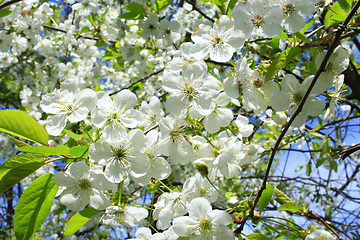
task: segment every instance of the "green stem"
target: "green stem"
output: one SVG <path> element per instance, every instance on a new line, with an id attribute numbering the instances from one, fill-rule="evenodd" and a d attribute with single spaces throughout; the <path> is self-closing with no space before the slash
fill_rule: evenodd
<path id="1" fill-rule="evenodd" d="M 208 177 L 209 176 L 205 176 L 205 177 L 216 191 L 223 197 L 226 199 L 228 199 L 219 191 L 218 187 L 217 189 L 216 187 L 211 181 Z"/>
<path id="2" fill-rule="evenodd" d="M 158 230 L 151 225 L 145 218 L 144 220 L 148 225 L 149 226 L 157 233 L 158 233 Z"/>
<path id="3" fill-rule="evenodd" d="M 94 234 L 96 230 L 100 224 L 105 215 L 105 212 L 100 219 L 98 223 L 94 229 L 91 235 L 91 240 L 94 236 Z"/>
<path id="4" fill-rule="evenodd" d="M 83 129 L 86 133 L 91 141 L 92 142 L 93 142 L 93 138 L 91 137 L 89 133 L 86 129 L 84 124 L 81 120 L 80 122 Z"/>
<path id="5" fill-rule="evenodd" d="M 168 191 L 169 189 L 169 192 L 173 191 L 161 181 L 159 181 L 163 187 L 164 186 Z"/>
<path id="6" fill-rule="evenodd" d="M 291 221 L 286 219 L 280 218 L 277 219 L 280 219 L 290 223 L 299 228 L 299 229 L 292 228 L 292 227 L 278 221 L 273 220 L 272 218 L 276 218 L 278 217 L 261 217 L 260 220 L 264 219 L 268 221 L 276 223 L 285 227 L 290 228 L 294 230 L 299 232 L 305 230 L 305 229 Z"/>
<path id="7" fill-rule="evenodd" d="M 119 184 L 118 190 L 119 194 L 118 206 L 120 207 L 121 205 L 122 189 L 123 187 L 123 182 L 122 180 Z"/>

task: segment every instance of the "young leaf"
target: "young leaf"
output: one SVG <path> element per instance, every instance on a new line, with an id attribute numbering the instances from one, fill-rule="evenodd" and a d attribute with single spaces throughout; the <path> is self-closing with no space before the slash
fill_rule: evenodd
<path id="1" fill-rule="evenodd" d="M 31 162 L 35 162 L 42 163 L 43 161 L 43 159 L 29 154 L 20 154 L 13 156 L 8 159 L 0 165 L 0 181 L 4 175 L 12 169 L 20 165 Z"/>
<path id="2" fill-rule="evenodd" d="M 275 200 L 282 205 L 284 204 L 293 203 L 296 205 L 291 199 L 286 196 L 283 192 L 279 190 L 275 187 L 274 186 L 275 192 L 276 197 Z"/>
<path id="3" fill-rule="evenodd" d="M 27 162 L 29 163 L 22 164 L 13 168 L 4 175 L 0 182 L 0 194 L 4 192 L 11 187 L 19 182 L 23 179 L 31 174 L 45 164 L 41 162 Z"/>
<path id="4" fill-rule="evenodd" d="M 172 3 L 172 0 L 156 0 L 154 4 L 154 11 L 156 11 L 157 12 L 166 8 Z"/>
<path id="5" fill-rule="evenodd" d="M 53 183 L 53 174 L 49 173 L 38 178 L 28 186 L 20 198 L 17 205 L 14 216 L 14 228 L 17 240 L 28 239 L 39 229 L 42 224 L 46 219 L 50 211 L 54 199 L 59 187 Z"/>
<path id="6" fill-rule="evenodd" d="M 6 8 L 4 9 L 0 9 L 0 18 L 13 14 L 15 12 L 8 10 L 10 9 Z"/>
<path id="7" fill-rule="evenodd" d="M 273 193 L 273 188 L 271 184 L 267 184 L 266 187 L 266 188 L 262 193 L 258 203 L 260 212 L 262 212 L 264 208 L 268 205 L 272 197 Z"/>
<path id="8" fill-rule="evenodd" d="M 266 236 L 260 233 L 253 233 L 249 235 L 246 237 L 250 240 L 271 240 L 272 238 Z"/>
<path id="9" fill-rule="evenodd" d="M 24 152 L 35 153 L 42 154 L 46 156 L 55 155 L 68 155 L 69 153 L 69 148 L 65 146 L 49 147 L 51 146 L 37 146 L 31 147 L 32 146 L 28 147 L 20 148 L 17 150 Z"/>
<path id="10" fill-rule="evenodd" d="M 67 224 L 66 227 L 64 234 L 64 236 L 66 236 L 72 234 L 73 234 L 89 221 L 90 217 L 91 218 L 102 211 L 91 208 L 86 208 L 81 211 L 73 215 Z"/>
<path id="11" fill-rule="evenodd" d="M 0 113 L 0 131 L 2 131 L 22 138 L 39 143 L 39 144 L 46 145 L 48 144 L 48 134 L 44 128 L 35 120 L 23 111 L 17 110 L 2 110 Z"/>
<path id="12" fill-rule="evenodd" d="M 306 175 L 309 176 L 310 176 L 312 170 L 311 167 L 311 161 L 309 161 L 306 165 Z"/>
<path id="13" fill-rule="evenodd" d="M 126 13 L 122 14 L 119 15 L 119 18 L 128 19 L 143 19 L 145 15 L 145 13 L 143 7 L 139 3 L 133 2 L 129 2 L 125 8 L 127 11 Z"/>
<path id="14" fill-rule="evenodd" d="M 18 148 L 29 147 L 30 147 L 32 146 L 19 140 L 15 138 L 10 135 L 7 136 L 10 137 L 15 143 Z"/>
<path id="15" fill-rule="evenodd" d="M 287 204 L 282 204 L 279 208 L 278 206 L 278 210 L 290 211 L 295 212 L 301 212 L 301 211 L 298 205 L 294 203 L 285 203 Z"/>
<path id="16" fill-rule="evenodd" d="M 265 80 L 268 81 L 270 80 L 283 68 L 292 60 L 294 59 L 294 57 L 302 51 L 301 48 L 297 47 L 293 47 L 285 50 L 275 57 L 275 58 L 272 62 L 267 70 L 267 72 Z"/>
<path id="17" fill-rule="evenodd" d="M 343 10 L 347 13 L 349 13 L 351 9 L 351 7 L 348 1 L 346 0 L 338 0 L 338 2 Z"/>
<path id="18" fill-rule="evenodd" d="M 88 148 L 90 147 L 86 146 L 75 146 L 71 148 L 70 149 L 69 154 L 73 156 L 81 158 L 81 157 L 84 158 L 88 156 L 89 155 Z"/>

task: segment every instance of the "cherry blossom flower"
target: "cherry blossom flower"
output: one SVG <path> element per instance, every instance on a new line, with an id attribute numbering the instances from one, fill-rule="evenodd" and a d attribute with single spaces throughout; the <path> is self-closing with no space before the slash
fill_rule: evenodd
<path id="1" fill-rule="evenodd" d="M 129 206 L 122 207 L 118 206 L 108 206 L 105 211 L 105 215 L 102 221 L 104 224 L 114 226 L 119 226 L 125 224 L 132 227 L 139 226 L 148 215 L 148 211 L 145 209 L 141 207 Z"/>
<path id="2" fill-rule="evenodd" d="M 108 142 L 116 142 L 120 135 L 126 133 L 126 128 L 135 128 L 142 122 L 143 118 L 142 113 L 138 110 L 134 110 L 133 108 L 137 102 L 137 98 L 135 94 L 128 90 L 121 90 L 112 100 L 107 94 L 103 94 L 103 96 L 99 99 L 97 107 L 91 113 L 91 118 L 94 125 L 98 127 L 103 129 L 102 139 Z"/>
<path id="3" fill-rule="evenodd" d="M 349 62 L 350 54 L 347 49 L 346 49 L 339 45 L 334 51 L 330 57 L 326 65 L 325 69 L 321 74 L 318 79 L 314 87 L 315 88 L 322 92 L 323 91 L 333 86 L 333 83 L 342 72 L 346 70 L 349 65 Z M 315 60 L 316 66 L 318 68 L 320 68 L 320 66 L 326 54 L 326 51 L 324 51 L 319 54 Z"/>
<path id="4" fill-rule="evenodd" d="M 250 0 L 243 4 L 238 4 L 233 8 L 232 15 L 235 21 L 235 28 L 243 31 L 246 39 L 251 39 L 258 35 L 260 36 L 273 37 L 278 35 L 282 32 L 281 22 L 283 18 L 282 8 L 278 5 L 270 5 L 269 0 Z"/>
<path id="5" fill-rule="evenodd" d="M 158 148 L 160 152 L 166 156 L 169 156 L 169 161 L 174 164 L 179 164 L 179 163 L 183 165 L 187 163 L 193 159 L 192 149 L 190 143 L 185 135 L 181 132 L 186 122 L 184 121 L 185 114 L 183 114 L 178 117 L 168 116 L 160 120 L 160 127 L 161 137 L 158 144 Z"/>
<path id="6" fill-rule="evenodd" d="M 84 207 L 89 204 L 96 209 L 100 210 L 104 209 L 110 205 L 110 201 L 108 196 L 106 196 L 103 192 L 112 189 L 113 185 L 105 179 L 104 175 L 95 173 L 91 170 L 89 166 L 83 162 L 77 162 L 72 164 L 65 172 L 60 172 L 56 173 L 53 179 L 55 184 L 61 187 L 60 190 L 63 190 L 61 194 L 59 199 L 61 204 L 63 204 L 69 209 L 73 211 L 77 211 L 80 207 Z"/>
<path id="7" fill-rule="evenodd" d="M 72 123 L 78 122 L 83 120 L 87 117 L 89 112 L 96 106 L 97 102 L 97 98 L 96 94 L 93 90 L 89 89 L 85 89 L 81 91 L 70 92 L 67 90 L 55 90 L 54 92 L 43 95 L 40 106 L 43 111 L 47 113 L 54 114 L 48 117 L 47 120 L 46 130 L 52 135 L 56 136 L 60 134 L 64 128 L 68 120 Z"/>
<path id="8" fill-rule="evenodd" d="M 215 103 L 213 97 L 215 97 L 218 93 L 219 86 L 216 78 L 209 76 L 205 80 L 199 72 L 191 72 L 183 72 L 183 75 L 175 74 L 171 72 L 166 72 L 164 75 L 164 82 L 163 89 L 173 94 L 165 101 L 165 108 L 171 113 L 176 115 L 180 115 L 181 111 L 191 106 L 200 114 L 205 116 L 210 114 L 215 108 Z"/>
<path id="9" fill-rule="evenodd" d="M 149 167 L 149 158 L 144 154 L 141 151 L 144 146 L 144 135 L 141 130 L 137 129 L 129 132 L 129 133 L 121 135 L 117 142 L 113 142 L 108 144 L 98 142 L 91 144 L 89 148 L 90 160 L 103 166 L 105 166 L 104 175 L 110 182 L 119 183 L 130 175 L 137 178 L 145 175 Z"/>
<path id="10" fill-rule="evenodd" d="M 228 240 L 235 239 L 234 233 L 227 225 L 232 223 L 232 218 L 227 212 L 219 210 L 213 210 L 210 204 L 207 199 L 203 198 L 194 198 L 190 203 L 187 208 L 190 216 L 184 216 L 175 218 L 173 222 L 173 226 L 175 233 L 182 237 L 190 236 L 190 239 L 204 239 L 215 240 L 226 239 Z"/>
<path id="11" fill-rule="evenodd" d="M 317 231 L 313 232 L 304 239 L 307 240 L 334 240 L 337 239 L 328 232 L 324 230 L 315 230 Z"/>
<path id="12" fill-rule="evenodd" d="M 243 45 L 245 40 L 243 32 L 238 30 L 233 29 L 235 24 L 233 19 L 223 14 L 213 25 L 213 29 L 209 26 L 201 24 L 192 36 L 192 39 L 195 44 L 191 48 L 195 57 L 203 59 L 210 55 L 210 59 L 215 61 L 222 62 L 226 62 L 231 60 L 233 53 L 239 51 Z"/>
<path id="13" fill-rule="evenodd" d="M 335 81 L 334 88 L 335 88 L 335 92 L 331 94 L 332 93 L 328 94 L 332 96 L 332 98 L 330 102 L 329 108 L 327 108 L 324 114 L 323 118 L 323 122 L 325 122 L 329 121 L 331 116 L 334 115 L 335 112 L 337 107 L 338 107 L 338 102 L 342 99 L 341 94 L 341 88 L 344 82 L 344 74 L 340 75 L 337 81 Z"/>
<path id="14" fill-rule="evenodd" d="M 273 94 L 270 98 L 271 106 L 277 111 L 282 111 L 291 108 L 290 115 L 291 115 L 295 112 L 310 84 L 313 76 L 311 76 L 305 79 L 301 85 L 296 78 L 292 75 L 288 74 L 283 79 L 281 83 L 282 89 L 284 91 L 278 91 Z M 325 107 L 325 103 L 322 99 L 312 96 L 308 96 L 302 110 L 296 118 L 292 124 L 292 126 L 296 127 L 300 127 L 306 120 L 308 115 L 317 116 L 321 114 Z"/>

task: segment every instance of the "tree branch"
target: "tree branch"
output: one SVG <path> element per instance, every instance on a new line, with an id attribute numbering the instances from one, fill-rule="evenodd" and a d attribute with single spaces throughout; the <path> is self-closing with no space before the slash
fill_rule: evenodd
<path id="1" fill-rule="evenodd" d="M 0 5 L 0 9 L 6 8 L 7 7 L 18 2 L 23 1 L 21 0 L 13 0 L 5 2 Z"/>

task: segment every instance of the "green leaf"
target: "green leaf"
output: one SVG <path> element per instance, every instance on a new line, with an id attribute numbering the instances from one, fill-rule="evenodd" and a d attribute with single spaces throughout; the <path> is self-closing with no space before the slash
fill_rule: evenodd
<path id="1" fill-rule="evenodd" d="M 229 2 L 227 12 L 229 13 L 227 14 L 230 18 L 231 16 L 232 11 L 238 0 L 230 0 Z"/>
<path id="2" fill-rule="evenodd" d="M 302 212 L 298 205 L 294 203 L 288 203 L 284 204 L 279 207 L 278 206 L 278 210 L 290 211 L 295 212 Z"/>
<path id="3" fill-rule="evenodd" d="M 68 155 L 69 153 L 69 148 L 65 146 L 50 147 L 50 146 L 33 146 L 28 147 L 20 148 L 17 150 L 24 152 L 35 153 L 42 154 L 46 156 L 55 155 Z"/>
<path id="4" fill-rule="evenodd" d="M 24 192 L 21 196 L 17 204 L 14 216 L 14 228 L 17 240 L 28 239 L 38 230 L 47 217 L 50 212 L 52 204 L 59 187 L 53 183 L 53 174 L 49 173 L 38 178 L 28 186 Z"/>
<path id="5" fill-rule="evenodd" d="M 260 212 L 262 212 L 264 208 L 268 205 L 272 197 L 273 193 L 273 188 L 271 184 L 267 184 L 266 187 L 266 188 L 262 193 L 258 203 Z"/>
<path id="6" fill-rule="evenodd" d="M 334 20 L 333 21 L 332 16 L 341 15 L 347 15 L 347 11 L 346 13 L 341 7 L 338 1 L 331 6 L 331 7 L 325 16 L 324 22 L 325 26 L 325 28 L 329 28 L 331 26 L 335 23 L 337 23 L 339 22 Z"/>
<path id="7" fill-rule="evenodd" d="M 15 143 L 18 148 L 26 147 L 30 147 L 32 146 L 19 140 L 9 135 L 7 136 L 10 137 Z"/>
<path id="8" fill-rule="evenodd" d="M 66 227 L 64 234 L 64 236 L 71 235 L 69 234 L 73 234 L 77 231 L 88 222 L 90 218 L 91 218 L 102 211 L 91 208 L 86 208 L 81 211 L 73 215 L 67 224 Z"/>
<path id="9" fill-rule="evenodd" d="M 286 50 L 277 55 L 270 65 L 268 69 L 267 68 L 267 72 L 265 80 L 268 81 L 270 80 L 283 68 L 292 60 L 294 59 L 296 55 L 300 53 L 302 51 L 301 48 L 297 47 L 293 47 L 293 48 L 286 49 Z"/>
<path id="10" fill-rule="evenodd" d="M 8 10 L 10 9 L 6 8 L 4 9 L 0 9 L 0 18 L 13 14 L 15 12 Z"/>
<path id="11" fill-rule="evenodd" d="M 85 27 L 82 27 L 80 34 L 83 33 L 90 32 L 91 31 L 89 27 L 87 26 L 83 26 Z"/>
<path id="12" fill-rule="evenodd" d="M 266 236 L 260 233 L 253 233 L 247 236 L 247 238 L 251 240 L 272 240 L 272 238 Z"/>
<path id="13" fill-rule="evenodd" d="M 330 162 L 330 168 L 336 172 L 337 172 L 338 164 L 337 165 L 336 161 L 332 160 Z"/>
<path id="14" fill-rule="evenodd" d="M 311 165 L 311 161 L 309 161 L 306 165 L 306 175 L 309 176 L 310 176 L 311 172 L 312 172 Z"/>
<path id="15" fill-rule="evenodd" d="M 307 135 L 318 137 L 322 137 L 321 138 L 325 137 L 325 136 L 315 131 L 309 131 L 304 133 Z"/>
<path id="16" fill-rule="evenodd" d="M 128 19 L 143 19 L 145 15 L 145 13 L 143 7 L 139 3 L 133 2 L 129 2 L 124 9 L 128 11 L 127 12 L 119 15 L 119 18 Z"/>
<path id="17" fill-rule="evenodd" d="M 172 0 L 156 0 L 153 7 L 154 7 L 154 11 L 158 12 L 159 11 L 167 8 L 172 2 Z"/>
<path id="18" fill-rule="evenodd" d="M 11 187 L 19 182 L 23 179 L 31 174 L 45 164 L 41 162 L 29 162 L 20 165 L 14 168 L 13 168 L 4 175 L 0 182 L 0 194 L 4 192 Z"/>
<path id="19" fill-rule="evenodd" d="M 333 15 L 332 14 L 331 19 L 337 22 L 342 22 L 346 19 L 347 15 Z"/>
<path id="20" fill-rule="evenodd" d="M 22 138 L 39 143 L 43 145 L 48 145 L 48 134 L 44 128 L 35 120 L 23 111 L 17 110 L 2 110 L 0 113 L 0 131 L 2 131 Z"/>
<path id="21" fill-rule="evenodd" d="M 295 36 L 304 42 L 308 43 L 312 43 L 308 38 L 301 33 L 299 32 L 297 32 L 293 34 L 295 35 Z"/>
<path id="22" fill-rule="evenodd" d="M 317 159 L 316 163 L 316 167 L 319 167 L 328 159 L 324 158 L 319 158 L 321 159 Z"/>
<path id="23" fill-rule="evenodd" d="M 8 159 L 0 165 L 0 181 L 4 175 L 12 169 L 26 163 L 33 162 L 43 163 L 43 159 L 29 154 L 19 154 L 14 156 L 13 156 Z"/>
<path id="24" fill-rule="evenodd" d="M 315 21 L 314 17 L 313 19 L 312 17 L 309 21 L 308 19 L 308 23 L 307 21 L 304 27 L 300 32 L 302 34 L 303 34 L 312 26 Z"/>
<path id="25" fill-rule="evenodd" d="M 293 203 L 295 204 L 291 199 L 286 196 L 283 192 L 279 190 L 275 187 L 274 186 L 275 192 L 276 197 L 275 200 L 282 205 L 284 204 Z"/>
<path id="26" fill-rule="evenodd" d="M 88 149 L 90 147 L 86 146 L 77 146 L 70 148 L 69 154 L 76 157 L 80 158 L 84 158 L 89 156 Z"/>
<path id="27" fill-rule="evenodd" d="M 349 13 L 351 9 L 351 7 L 348 1 L 346 0 L 338 0 L 338 2 L 343 10 L 347 13 Z"/>

